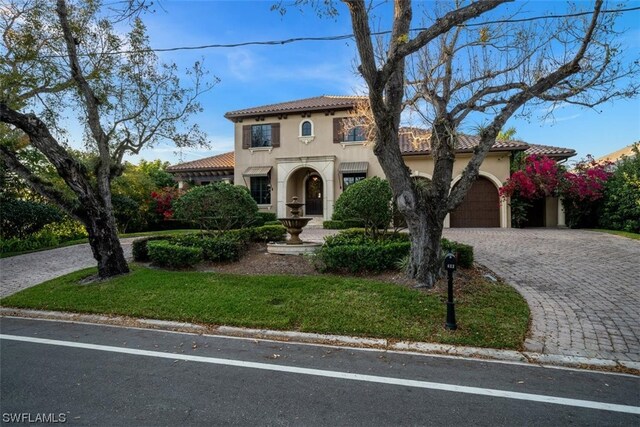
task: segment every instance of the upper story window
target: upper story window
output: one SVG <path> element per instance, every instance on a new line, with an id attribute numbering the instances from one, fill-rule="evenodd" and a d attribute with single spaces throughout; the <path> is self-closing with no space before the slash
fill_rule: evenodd
<path id="1" fill-rule="evenodd" d="M 272 147 L 272 125 L 251 125 L 251 147 Z"/>
<path id="2" fill-rule="evenodd" d="M 273 123 L 269 124 L 242 125 L 242 148 L 254 151 L 267 150 L 271 151 L 274 147 L 280 147 L 280 123 Z"/>
<path id="3" fill-rule="evenodd" d="M 300 130 L 300 136 L 312 136 L 313 134 L 313 126 L 311 122 L 307 120 L 307 121 L 302 122 Z"/>
<path id="4" fill-rule="evenodd" d="M 364 126 L 356 126 L 352 128 L 345 132 L 345 136 L 344 141 L 347 142 L 358 142 L 365 141 L 365 131 Z"/>

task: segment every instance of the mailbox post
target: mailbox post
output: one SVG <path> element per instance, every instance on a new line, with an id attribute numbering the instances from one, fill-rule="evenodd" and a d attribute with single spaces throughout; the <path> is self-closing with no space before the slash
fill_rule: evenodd
<path id="1" fill-rule="evenodd" d="M 450 330 L 456 330 L 457 326 L 455 316 L 455 306 L 453 296 L 453 273 L 456 269 L 456 259 L 455 255 L 450 251 L 445 257 L 444 261 L 444 265 L 448 275 L 448 292 L 447 309 L 446 328 Z"/>

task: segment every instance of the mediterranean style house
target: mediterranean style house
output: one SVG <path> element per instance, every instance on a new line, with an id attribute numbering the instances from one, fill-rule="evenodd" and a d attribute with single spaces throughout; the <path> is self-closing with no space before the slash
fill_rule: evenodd
<path id="1" fill-rule="evenodd" d="M 224 116 L 234 123 L 235 142 L 233 152 L 171 166 L 168 170 L 182 186 L 187 181 L 200 185 L 223 180 L 248 187 L 262 211 L 273 212 L 279 217 L 287 216 L 285 203 L 295 196 L 305 204 L 303 215 L 327 220 L 331 218 L 336 198 L 350 185 L 367 177 L 385 177 L 361 126 L 353 126 L 353 112 L 365 98 L 350 96 L 320 96 L 310 98 L 228 112 Z M 464 201 L 445 221 L 445 227 L 510 227 L 510 213 L 508 204 L 500 201 L 498 190 L 509 177 L 511 162 L 515 153 L 538 154 L 564 160 L 576 154 L 574 150 L 556 147 L 527 144 L 521 140 L 497 141 L 480 168 L 480 176 L 473 185 Z M 400 147 L 407 165 L 416 179 L 430 179 L 433 167 L 426 129 L 402 128 L 400 134 Z M 564 226 L 564 214 L 561 204 L 556 198 L 548 198 L 534 207 L 531 226 Z M 453 186 L 460 179 L 460 175 L 469 160 L 478 141 L 475 136 L 461 135 L 455 161 Z"/>

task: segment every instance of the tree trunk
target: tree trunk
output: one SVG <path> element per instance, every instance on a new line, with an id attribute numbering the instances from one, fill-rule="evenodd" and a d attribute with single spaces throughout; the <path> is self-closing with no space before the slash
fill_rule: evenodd
<path id="1" fill-rule="evenodd" d="M 441 209 L 437 212 L 426 209 L 415 211 L 406 222 L 410 233 L 411 245 L 409 264 L 407 271 L 407 275 L 417 281 L 419 287 L 424 287 L 431 288 L 441 276 L 442 268 L 441 241 L 443 228 L 443 222 L 446 212 L 443 214 Z"/>
<path id="2" fill-rule="evenodd" d="M 94 212 L 90 214 L 85 226 L 89 235 L 89 241 L 92 251 L 94 257 L 98 263 L 98 274 L 100 278 L 105 278 L 128 273 L 129 269 L 117 233 L 114 217 L 105 210 L 99 212 Z"/>

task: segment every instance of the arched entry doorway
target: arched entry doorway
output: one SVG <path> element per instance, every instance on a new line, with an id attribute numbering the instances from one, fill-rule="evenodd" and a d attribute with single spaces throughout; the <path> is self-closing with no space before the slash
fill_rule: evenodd
<path id="1" fill-rule="evenodd" d="M 305 216 L 323 216 L 323 200 L 324 188 L 322 178 L 317 174 L 313 173 L 308 176 L 305 183 Z"/>
<path id="2" fill-rule="evenodd" d="M 489 179 L 480 176 L 472 185 L 463 201 L 450 215 L 450 227 L 454 228 L 475 227 L 500 227 L 500 202 L 497 188 Z"/>

